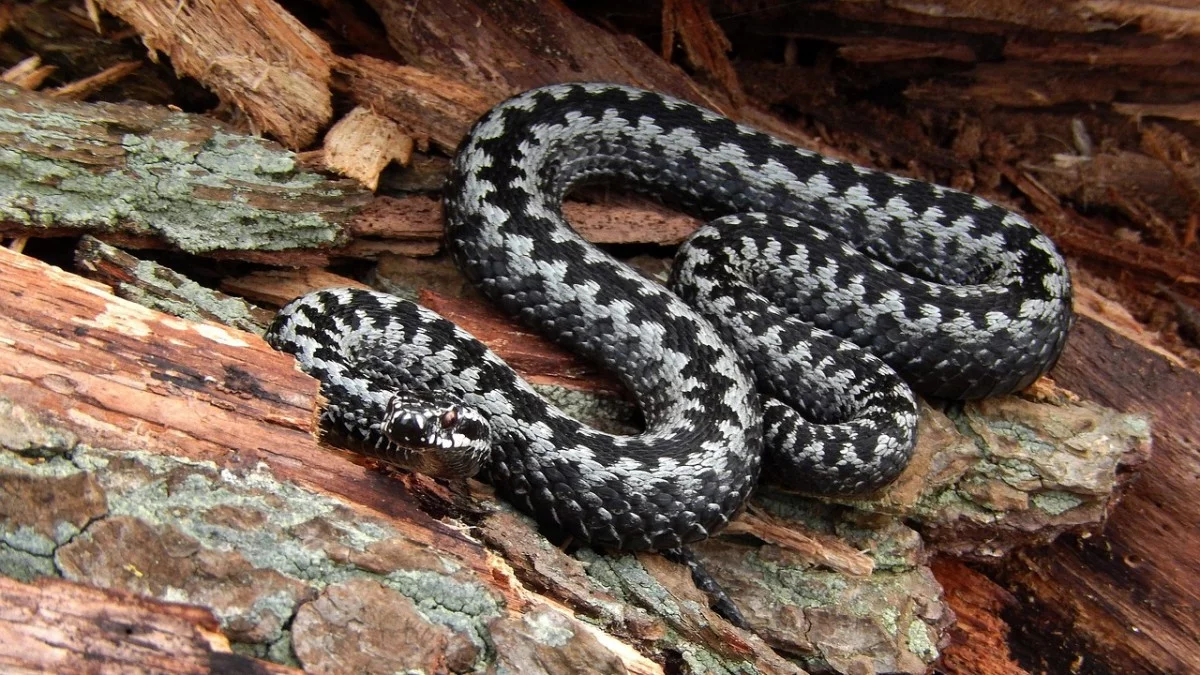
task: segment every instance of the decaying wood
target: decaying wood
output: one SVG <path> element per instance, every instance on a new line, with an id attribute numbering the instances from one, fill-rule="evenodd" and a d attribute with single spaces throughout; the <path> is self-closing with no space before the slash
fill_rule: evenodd
<path id="1" fill-rule="evenodd" d="M 428 5 L 412 0 L 373 0 L 369 3 L 376 10 L 388 34 L 389 43 L 407 63 L 449 79 L 465 82 L 485 93 L 492 102 L 523 90 L 549 83 L 616 76 L 616 80 L 636 83 L 685 98 L 705 98 L 702 90 L 632 37 L 602 30 L 558 3 L 543 3 L 503 5 L 471 0 L 454 0 Z M 525 39 L 521 35 L 538 35 L 536 42 Z M 460 30 L 464 26 L 472 26 L 470 31 Z"/>
<path id="2" fill-rule="evenodd" d="M 477 545 L 424 514 L 399 486 L 318 448 L 310 435 L 315 388 L 311 380 L 297 374 L 286 357 L 272 352 L 254 336 L 214 325 L 172 319 L 107 295 L 103 288 L 23 257 L 0 251 L 0 292 L 14 309 L 0 324 L 0 396 L 30 427 L 50 424 L 72 439 L 59 448 L 87 466 L 98 460 L 110 465 L 121 452 L 147 452 L 156 459 L 126 457 L 154 475 L 166 470 L 188 473 L 204 494 L 212 493 L 213 465 L 235 473 L 220 478 L 227 491 L 239 485 L 257 495 L 256 481 L 288 481 L 340 500 L 361 519 L 368 509 L 373 519 L 383 518 L 409 542 L 453 559 L 487 588 L 478 620 L 496 630 L 485 607 L 504 606 L 527 617 L 545 602 L 497 569 Z M 817 549 L 794 545 L 747 520 L 739 532 L 773 544 L 758 547 L 742 542 L 715 540 L 697 549 L 703 560 L 734 595 L 756 629 L 777 649 L 841 668 L 860 662 L 903 672 L 920 672 L 934 654 L 948 615 L 937 607 L 937 587 L 924 564 L 918 538 L 904 527 L 851 544 L 865 550 L 902 551 L 907 563 L 859 578 L 847 587 L 849 577 L 828 570 L 837 547 L 824 531 L 814 532 L 810 541 L 827 541 Z M 187 547 L 205 551 L 204 530 L 181 529 L 133 515 L 170 507 L 173 523 L 181 522 L 178 507 L 141 505 L 131 512 L 120 505 L 130 502 L 128 478 L 111 469 L 88 479 L 109 496 L 107 515 L 72 518 L 71 502 L 60 504 L 59 516 L 44 513 L 26 524 L 45 534 L 33 551 L 51 551 L 68 576 L 155 595 L 174 578 L 193 579 L 184 589 L 187 596 L 214 606 L 222 615 L 252 600 L 230 596 L 235 578 L 254 579 L 252 585 L 290 598 L 301 609 L 316 591 L 284 569 L 265 563 L 253 545 L 219 565 L 231 575 L 212 586 L 203 581 L 217 562 L 211 553 L 189 557 L 170 567 L 155 566 L 151 559 L 181 536 Z M 648 612 L 649 625 L 636 628 L 607 623 L 607 629 L 652 653 L 681 639 L 722 659 L 754 657 L 760 669 L 786 673 L 789 668 L 758 639 L 732 631 L 693 598 L 686 572 L 652 558 L 600 557 L 587 553 L 590 584 L 564 595 L 597 612 L 595 593 L 609 593 Z M 457 632 L 431 627 L 423 656 L 405 655 L 435 668 L 452 654 L 472 664 L 479 657 Z M 916 602 L 901 635 L 890 635 L 887 623 L 859 617 L 851 630 L 832 630 L 833 625 L 845 626 L 843 611 L 861 612 L 868 597 L 881 607 Z M 327 652 L 306 642 L 327 637 L 333 619 L 342 631 L 360 623 L 347 623 L 321 612 L 295 624 L 296 653 L 315 659 Z M 747 577 L 741 562 L 749 556 L 763 560 L 760 564 L 809 570 L 801 587 L 774 588 L 774 574 Z M 765 599 L 779 593 L 826 595 L 834 604 L 788 614 Z M 287 612 L 235 628 L 238 640 L 269 641 L 290 618 Z M 260 514 L 221 515 L 223 538 L 243 536 L 232 532 L 261 518 Z M 396 588 L 353 583 L 346 591 L 388 603 Z M 891 497 L 879 497 L 878 503 L 901 509 L 912 498 L 913 480 L 902 480 Z M 61 480 L 19 470 L 0 475 L 0 479 L 38 491 L 38 480 Z M 51 442 L 13 442 L 10 433 L 6 448 L 55 454 Z M 108 553 L 115 548 L 142 552 L 119 557 L 121 564 L 139 570 L 135 575 L 108 566 Z M 776 514 L 805 508 L 774 495 Z M 294 523 L 280 531 L 280 536 L 320 532 Z M 917 499 L 910 507 L 913 516 L 937 522 Z M 375 569 L 386 563 L 351 557 L 356 568 Z M 920 590 L 921 600 L 904 600 L 897 589 Z M 513 540 L 511 531 L 487 534 L 488 540 Z M 931 465 L 918 458 L 913 471 L 926 473 Z M 488 521 L 492 527 L 512 527 L 516 520 Z M 299 501 L 278 513 L 303 513 Z M 670 590 L 647 591 L 653 578 Z M 810 584 L 843 589 L 831 596 Z M 786 627 L 797 621 L 809 627 L 804 640 L 798 627 Z M 11 516 L 19 522 L 33 515 L 19 510 Z M 954 519 L 970 515 L 960 507 L 953 507 Z M 555 621 L 576 621 L 567 614 L 552 614 Z M 676 601 L 694 608 L 679 616 Z M 324 591 L 334 603 L 342 589 Z M 286 495 L 291 488 L 274 487 L 269 492 Z M 182 499 L 188 492 L 178 487 L 170 493 Z M 409 614 L 397 621 L 426 622 Z M 943 469 L 930 474 L 945 480 L 949 474 Z M 39 558 L 31 552 L 30 567 L 36 570 Z M 736 634 L 738 647 L 730 652 L 730 638 Z M 58 525 L 60 517 L 71 520 L 73 527 Z M 366 633 L 355 639 L 367 642 L 376 638 Z M 1115 439 L 1120 433 L 1111 428 L 1103 433 Z M 292 546 L 284 538 L 271 548 Z M 406 555 L 408 573 L 417 573 Z M 205 463 L 188 469 L 186 461 Z M 848 603 L 848 587 L 857 601 Z M 926 433 L 935 445 L 940 436 Z M 418 481 L 410 488 L 425 492 Z M 994 532 L 987 546 L 997 545 Z"/>
<path id="3" fill-rule="evenodd" d="M 229 296 L 208 289 L 156 263 L 140 260 L 129 254 L 85 234 L 76 248 L 75 265 L 87 276 L 109 285 L 118 296 L 148 307 L 193 320 L 210 320 L 251 332 L 261 332 L 273 317 L 272 313 L 250 304 L 240 297 Z"/>
<path id="4" fill-rule="evenodd" d="M 1158 280 L 1166 280 L 1191 285 L 1200 284 L 1200 276 L 1194 266 L 1196 256 L 1194 252 L 1153 247 L 1133 241 L 1114 239 L 1098 239 L 1088 227 L 1080 222 L 1080 218 L 1061 204 L 1058 199 L 1027 174 L 1020 174 L 1014 171 L 1006 171 L 1005 175 L 1039 210 L 1051 217 L 1042 221 L 1058 245 L 1068 253 L 1118 265 L 1123 269 L 1142 273 Z"/>
<path id="5" fill-rule="evenodd" d="M 6 70 L 0 76 L 0 81 L 26 89 L 38 89 L 56 69 L 53 65 L 43 65 L 40 56 L 35 55 L 24 59 Z"/>
<path id="6" fill-rule="evenodd" d="M 714 19 L 707 3 L 696 0 L 665 0 L 662 4 L 662 37 L 660 53 L 664 61 L 671 62 L 676 38 L 681 42 L 686 60 L 692 67 L 702 72 L 728 94 L 735 105 L 740 106 L 745 102 L 745 95 L 738 80 L 738 75 L 726 53 L 733 47 Z"/>
<path id="7" fill-rule="evenodd" d="M 1141 32 L 1132 36 L 1135 43 L 1150 43 L 1168 51 L 1185 52 L 1181 44 L 1175 49 L 1149 37 L 1154 35 L 1178 38 L 1200 35 L 1200 11 L 1185 0 L 1168 0 L 1156 3 L 1124 2 L 1101 0 L 1081 5 L 1063 3 L 1054 5 L 1016 4 L 1002 0 L 942 0 L 932 3 L 904 3 L 883 7 L 831 1 L 812 3 L 810 12 L 788 12 L 789 6 L 745 13 L 744 20 L 784 29 L 813 22 L 830 15 L 856 21 L 873 21 L 888 27 L 920 28 L 926 36 L 939 30 L 978 34 L 1006 34 L 1016 25 L 1030 30 L 1024 35 L 1017 33 L 1015 43 L 1039 37 L 1039 31 L 1084 37 L 1120 26 L 1137 26 Z M 727 0 L 716 14 L 734 13 L 753 4 L 740 0 Z M 829 33 L 852 32 L 844 23 L 839 30 L 834 25 Z M 1073 50 L 1068 50 L 1056 58 L 1072 58 Z"/>
<path id="8" fill-rule="evenodd" d="M 865 509 L 904 514 L 923 524 L 934 547 L 991 558 L 1003 547 L 1033 537 L 1050 537 L 1063 524 L 1069 526 L 1096 519 L 1106 510 L 1105 499 L 1112 485 L 1087 485 L 1072 477 L 1111 473 L 1112 461 L 1125 462 L 1119 453 L 1106 458 L 1095 453 L 1098 438 L 1116 438 L 1128 433 L 1090 416 L 1072 421 L 1067 410 L 1053 411 L 1047 419 L 1052 428 L 1078 427 L 1084 434 L 1074 441 L 1062 436 L 1055 440 L 1086 451 L 1075 470 L 1061 464 L 1067 454 L 1044 466 L 1026 465 L 1030 458 L 988 429 L 987 416 L 995 416 L 998 424 L 1040 429 L 1044 425 L 1029 414 L 1039 407 L 1008 404 L 972 413 L 959 423 L 973 427 L 975 436 L 986 440 L 996 454 L 980 463 L 975 441 L 956 437 L 950 422 L 928 409 L 922 424 L 922 440 L 911 470 L 890 490 L 860 505 Z M 698 548 L 702 558 L 747 606 L 752 621 L 769 633 L 776 648 L 818 656 L 819 662 L 848 664 L 867 654 L 880 667 L 920 672 L 922 662 L 868 621 L 849 631 L 808 642 L 798 642 L 779 626 L 782 619 L 760 599 L 761 592 L 779 593 L 768 584 L 749 582 L 739 561 L 749 556 L 786 556 L 787 563 L 835 571 L 828 581 L 844 584 L 842 572 L 865 579 L 852 585 L 859 600 L 875 596 L 885 604 L 906 601 L 880 592 L 884 588 L 907 588 L 934 593 L 918 549 L 907 553 L 912 568 L 898 577 L 895 566 L 872 576 L 872 559 L 857 552 L 827 531 L 811 530 L 793 521 L 783 522 L 758 510 L 755 516 L 743 518 L 729 531 L 772 543 L 769 553 L 752 546 L 712 543 Z M 560 386 L 569 382 L 561 377 L 575 368 L 574 360 L 498 319 L 479 305 L 423 292 L 421 301 L 485 340 L 533 381 Z M 915 543 L 913 531 L 903 528 L 878 535 L 882 539 L 852 544 L 858 548 L 895 550 Z M 998 462 L 1041 474 L 1029 494 L 1012 491 L 1013 477 L 986 467 Z M 929 599 L 919 600 L 921 621 L 935 627 L 943 625 L 945 615 L 935 613 Z M 558 591 L 554 597 L 595 609 L 586 593 Z M 584 369 L 569 386 L 596 390 L 595 377 Z M 1042 499 L 1050 507 L 1072 492 L 1063 520 L 1058 518 L 1061 506 L 1042 511 Z M 812 613 L 804 620 L 824 627 L 833 617 Z M 970 498 L 946 501 L 947 486 L 958 484 L 952 491 Z M 1088 507 L 1078 499 L 1088 493 L 1102 498 Z M 779 506 L 780 496 L 764 493 L 785 512 L 797 506 Z M 860 654 L 866 643 L 881 639 L 885 641 Z M 545 573 L 526 570 L 540 580 Z M 305 288 L 293 287 L 288 293 L 301 293 Z M 969 506 L 971 498 L 978 501 L 978 507 Z"/>
<path id="9" fill-rule="evenodd" d="M 1154 457 L 1111 518 L 1103 537 L 1067 538 L 1049 549 L 1024 553 L 1008 567 L 1005 577 L 1035 599 L 1035 609 L 1023 615 L 1023 640 L 1039 646 L 1056 638 L 1059 626 L 1072 625 L 1082 663 L 1105 663 L 1114 670 L 1133 673 L 1179 673 L 1200 671 L 1200 590 L 1194 581 L 1200 577 L 1200 528 L 1200 502 L 1195 498 L 1196 476 L 1200 474 L 1200 400 L 1200 374 L 1143 348 L 1139 344 L 1085 319 L 1076 325 L 1055 375 L 1057 381 L 1086 397 L 1120 409 L 1139 412 L 1153 418 Z"/>
<path id="10" fill-rule="evenodd" d="M 464 83 L 458 78 L 442 76 L 425 70 L 362 55 L 336 61 L 336 87 L 360 105 L 387 116 L 418 141 L 418 147 L 427 150 L 431 145 L 451 154 L 472 123 L 499 99 Z"/>
<path id="11" fill-rule="evenodd" d="M 113 65 L 93 75 L 50 90 L 46 93 L 56 98 L 71 100 L 82 100 L 94 94 L 110 84 L 121 80 L 142 66 L 141 61 L 127 61 Z"/>
<path id="12" fill-rule="evenodd" d="M 334 257 L 376 258 L 382 254 L 431 255 L 441 247 L 441 202 L 428 196 L 371 198 L 351 180 L 333 180 L 298 169 L 295 156 L 263 139 L 234 133 L 207 118 L 144 106 L 63 104 L 29 92 L 9 88 L 0 91 L 0 115 L 18 128 L 37 129 L 39 134 L 0 133 L 0 140 L 26 160 L 12 167 L 2 190 L 20 210 L 8 213 L 0 232 L 12 235 L 63 235 L 78 230 L 108 235 L 108 240 L 136 247 L 160 247 L 165 243 L 193 252 L 222 252 L 226 256 L 279 264 L 321 264 Z M 697 220 L 642 200 L 621 197 L 600 202 L 571 201 L 565 208 L 566 214 L 587 238 L 602 243 L 678 243 L 699 225 Z M 79 178 L 77 189 L 63 194 L 59 178 L 46 175 L 47 167 Z M 378 162 L 362 176 L 368 181 L 381 167 Z M 185 143 L 186 150 L 166 149 L 174 143 Z M 106 200 L 121 207 L 106 207 Z"/>
<path id="13" fill-rule="evenodd" d="M 987 577 L 958 562 L 947 559 L 939 559 L 934 562 L 933 568 L 946 593 L 946 601 L 956 614 L 956 623 L 953 633 L 955 639 L 945 651 L 940 666 L 947 675 L 1026 675 L 1027 671 L 1015 663 L 1009 652 L 1009 627 L 1000 617 L 1001 613 L 1019 605 L 1016 598 Z"/>
<path id="14" fill-rule="evenodd" d="M 856 550 L 841 539 L 815 532 L 806 532 L 795 528 L 792 524 L 781 521 L 762 509 L 752 506 L 728 527 L 726 534 L 748 534 L 786 549 L 798 552 L 818 564 L 851 576 L 869 576 L 876 568 L 872 558 L 861 551 Z"/>
<path id="15" fill-rule="evenodd" d="M 468 665 L 483 657 L 470 636 L 480 630 L 511 644 L 500 661 L 523 671 L 541 658 L 583 671 L 596 662 L 617 662 L 632 672 L 662 672 L 631 645 L 656 653 L 669 646 L 729 663 L 756 662 L 764 672 L 799 672 L 750 634 L 741 634 L 731 650 L 728 626 L 715 633 L 705 627 L 721 621 L 704 607 L 659 586 L 653 601 L 684 609 L 669 629 L 652 605 L 638 609 L 603 603 L 607 629 L 625 640 L 614 639 L 522 586 L 505 563 L 483 549 L 477 541 L 421 511 L 403 484 L 318 447 L 313 435 L 317 384 L 253 335 L 214 324 L 187 322 L 115 298 L 102 286 L 0 248 L 0 300 L 8 310 L 0 320 L 0 446 L 46 463 L 7 463 L 0 470 L 2 492 L 31 496 L 6 505 L 5 527 L 24 528 L 19 567 L 7 560 L 6 570 L 41 575 L 51 555 L 67 578 L 152 595 L 170 594 L 214 607 L 222 616 L 242 616 L 229 625 L 234 639 L 260 643 L 278 639 L 292 615 L 313 600 L 341 606 L 340 613 L 318 604 L 296 620 L 292 642 L 314 668 L 336 667 L 343 655 L 321 647 L 333 634 L 389 648 L 392 660 L 372 661 L 372 667 L 443 669 L 452 654 Z M 397 652 L 391 627 L 373 622 L 383 608 L 430 635 L 411 650 Z M 453 631 L 403 602 L 404 598 L 470 616 L 468 632 Z M 530 542 L 544 543 L 523 520 L 492 521 L 491 538 L 512 542 L 520 529 Z M 633 574 L 637 584 L 658 584 L 629 556 L 614 579 Z M 314 554 L 330 567 L 330 586 L 319 592 L 308 583 L 321 581 L 320 567 L 311 570 Z M 553 626 L 571 642 L 539 643 L 538 625 Z M 46 508 L 44 494 L 79 495 Z M 583 593 L 607 595 L 600 583 L 590 578 Z M 175 485 L 164 494 L 151 487 L 161 480 Z M 659 567 L 658 574 L 678 575 L 677 569 Z M 361 598 L 353 608 L 346 605 L 347 597 Z M 270 597 L 271 612 L 257 608 Z M 291 554 L 306 560 L 298 570 Z"/>
<path id="16" fill-rule="evenodd" d="M 801 112 L 809 128 L 853 159 L 964 189 L 1019 209 L 1033 204 L 1032 219 L 1088 271 L 1124 280 L 1107 290 L 1159 329 L 1172 330 L 1170 323 L 1152 319 L 1172 311 L 1159 285 L 1194 302 L 1200 296 L 1197 201 L 1200 188 L 1195 129 L 1191 102 L 1200 95 L 1200 36 L 1192 3 L 1016 4 L 996 1 L 875 4 L 828 2 L 769 7 L 734 1 L 713 5 L 713 14 L 740 53 L 735 65 L 751 99 Z M 593 10 L 627 30 L 654 30 L 655 13 L 597 7 Z M 904 104 L 894 107 L 876 101 L 877 92 L 903 91 Z M 757 44 L 783 45 L 781 60 L 772 48 L 754 50 Z"/>
<path id="17" fill-rule="evenodd" d="M 252 273 L 242 277 L 226 279 L 222 283 L 222 289 L 238 296 L 273 307 L 281 307 L 292 300 L 313 289 L 326 288 L 349 287 L 368 289 L 368 285 L 353 279 L 317 268 L 306 268 L 298 270 L 270 270 Z"/>
<path id="18" fill-rule="evenodd" d="M 0 575 L 0 667 L 9 673 L 88 673 L 95 672 L 203 674 L 217 672 L 249 672 L 281 675 L 301 672 L 296 669 L 234 653 L 212 613 L 200 607 L 159 602 L 136 594 L 103 590 L 94 587 L 48 578 L 27 585 Z"/>
<path id="19" fill-rule="evenodd" d="M 698 219 L 645 200 L 627 196 L 606 196 L 598 201 L 569 200 L 563 204 L 563 213 L 576 230 L 591 242 L 603 244 L 649 243 L 663 245 L 677 245 L 702 224 Z M 426 244 L 436 251 L 442 236 L 442 218 L 441 202 L 427 196 L 409 196 L 400 198 L 378 197 L 353 218 L 350 230 L 358 237 L 363 239 Z"/>
<path id="20" fill-rule="evenodd" d="M 100 6 L 135 27 L 150 50 L 167 54 L 178 73 L 196 78 L 247 114 L 259 130 L 271 134 L 293 150 L 309 145 L 331 119 L 330 64 L 332 55 L 327 44 L 272 0 L 252 0 L 230 4 L 213 0 L 198 0 L 180 3 L 169 0 L 96 0 Z"/>
<path id="21" fill-rule="evenodd" d="M 372 191 L 377 189 L 379 173 L 392 161 L 404 166 L 410 161 L 414 145 L 412 138 L 404 135 L 394 121 L 359 106 L 346 115 L 333 126 L 326 135 L 324 147 L 324 163 L 331 169 L 343 175 L 354 178 Z"/>

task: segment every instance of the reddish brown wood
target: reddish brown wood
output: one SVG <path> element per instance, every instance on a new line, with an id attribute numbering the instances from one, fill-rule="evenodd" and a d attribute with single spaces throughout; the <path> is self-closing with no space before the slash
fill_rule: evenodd
<path id="1" fill-rule="evenodd" d="M 948 675 L 1027 675 L 1027 671 L 1012 660 L 1007 643 L 1010 628 L 998 614 L 1017 605 L 1017 599 L 989 578 L 954 560 L 939 558 L 933 562 L 932 569 L 944 588 L 946 603 L 955 613 L 956 621 L 951 633 L 952 644 L 943 650 L 940 670 Z"/>
<path id="2" fill-rule="evenodd" d="M 432 144 L 447 153 L 452 153 L 472 122 L 489 108 L 494 99 L 456 78 L 442 77 L 433 72 L 361 55 L 348 58 L 340 58 L 335 61 L 335 85 L 361 105 L 388 116 L 417 139 L 419 146 L 426 149 Z"/>
<path id="3" fill-rule="evenodd" d="M 134 449 L 212 461 L 224 466 L 250 466 L 266 462 L 281 478 L 295 480 L 405 520 L 413 538 L 462 557 L 481 569 L 489 569 L 478 547 L 418 509 L 398 483 L 319 446 L 315 437 L 318 382 L 296 370 L 292 358 L 270 348 L 258 336 L 213 323 L 190 323 L 112 296 L 107 287 L 0 247 L 0 367 L 0 395 L 27 409 L 37 411 L 48 421 L 69 426 L 82 442 L 115 449 Z"/>
<path id="4" fill-rule="evenodd" d="M 229 642 L 219 633 L 217 621 L 207 609 L 156 601 L 144 597 L 90 587 L 55 579 L 43 579 L 31 585 L 0 576 L 0 670 L 9 673 L 99 673 L 103 672 L 195 674 L 230 672 L 273 674 L 299 673 L 295 669 L 233 653 Z"/>
<path id="5" fill-rule="evenodd" d="M 1200 409 L 1200 374 L 1147 350 L 1085 317 L 1076 325 L 1065 353 L 1053 375 L 1057 383 L 1104 405 L 1151 415 L 1155 453 L 1124 500 L 1118 505 L 1102 535 L 1061 540 L 1052 547 L 1023 554 L 1008 567 L 1006 578 L 1034 601 L 1034 610 L 1023 615 L 1021 639 L 1048 653 L 1058 653 L 1067 665 L 1078 658 L 1090 664 L 1099 662 L 1117 673 L 1200 673 L 1200 556 Z M 1084 643 L 1063 655 L 1064 641 L 1059 635 L 1068 630 Z"/>
<path id="6" fill-rule="evenodd" d="M 590 241 L 605 244 L 648 243 L 663 245 L 679 244 L 701 224 L 700 220 L 646 200 L 626 195 L 613 195 L 594 201 L 567 201 L 563 206 L 564 215 L 580 234 Z M 350 229 L 358 244 L 374 241 L 391 246 L 398 242 L 429 246 L 433 253 L 441 244 L 443 218 L 440 200 L 426 195 L 399 197 L 378 196 L 351 218 Z"/>

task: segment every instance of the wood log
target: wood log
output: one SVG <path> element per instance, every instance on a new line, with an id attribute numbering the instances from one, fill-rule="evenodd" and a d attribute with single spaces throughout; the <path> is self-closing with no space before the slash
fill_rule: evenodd
<path id="1" fill-rule="evenodd" d="M 519 559 L 546 559 L 543 541 L 522 518 L 480 518 L 477 505 L 461 515 L 479 524 L 451 526 L 421 510 L 424 502 L 441 514 L 465 501 L 453 491 L 421 478 L 398 481 L 319 447 L 314 434 L 317 384 L 255 336 L 215 324 L 183 321 L 110 296 L 105 287 L 0 248 L 0 300 L 8 310 L 0 319 L 0 490 L 5 495 L 0 530 L 6 533 L 0 563 L 6 575 L 28 579 L 55 572 L 72 580 L 159 597 L 167 596 L 214 608 L 231 639 L 251 645 L 260 654 L 289 660 L 292 649 L 309 668 L 472 669 L 491 661 L 523 671 L 544 660 L 581 671 L 603 662 L 643 674 L 662 671 L 638 649 L 657 655 L 671 649 L 698 663 L 756 663 L 761 672 L 798 673 L 756 637 L 722 624 L 684 585 L 661 586 L 657 575 L 673 580 L 687 569 L 658 565 L 651 576 L 629 555 L 613 579 L 631 575 L 676 612 L 674 625 L 653 610 L 618 603 L 595 578 L 580 577 L 575 590 L 614 638 L 524 584 L 501 558 L 483 549 L 476 536 L 506 543 Z M 377 621 L 383 615 L 424 637 L 397 651 L 392 627 Z M 580 564 L 551 547 L 555 567 Z M 484 644 L 505 644 L 504 653 L 489 657 Z M 559 637 L 546 643 L 544 629 Z"/>
<path id="2" fill-rule="evenodd" d="M 34 584 L 25 584 L 0 576 L 0 666 L 8 673 L 51 672 L 65 674 L 101 672 L 202 674 L 216 672 L 251 672 L 276 675 L 300 672 L 292 668 L 235 653 L 210 612 L 202 608 L 161 602 L 137 595 L 108 590 L 52 579 L 41 579 Z"/>
<path id="3" fill-rule="evenodd" d="M 293 154 L 264 139 L 238 134 L 210 118 L 141 105 L 67 103 L 2 84 L 0 88 L 0 117 L 5 125 L 0 140 L 7 158 L 0 195 L 6 205 L 0 232 L 29 235 L 45 229 L 52 234 L 82 230 L 101 233 L 117 231 L 140 237 L 157 237 L 185 251 L 272 250 L 330 246 L 343 241 L 346 222 L 368 196 L 354 180 L 334 180 L 298 169 Z"/>
<path id="4" fill-rule="evenodd" d="M 307 665 L 356 663 L 347 651 L 331 657 L 325 641 L 332 630 L 346 647 L 384 640 L 371 626 L 332 611 L 349 597 L 362 597 L 361 613 L 416 602 L 393 620 L 428 633 L 421 650 L 394 654 L 396 667 L 460 668 L 485 658 L 474 636 L 508 631 L 500 621 L 553 621 L 581 631 L 569 613 L 553 610 L 537 589 L 591 617 L 620 640 L 613 644 L 597 630 L 581 632 L 581 659 L 616 658 L 636 669 L 646 666 L 637 650 L 653 655 L 686 647 L 689 659 L 756 660 L 761 671 L 793 671 L 777 650 L 817 667 L 920 673 L 934 659 L 949 619 L 915 531 L 867 512 L 881 510 L 923 521 L 933 544 L 961 551 L 996 551 L 1000 540 L 1014 542 L 1094 519 L 1105 511 L 1115 467 L 1138 456 L 1139 437 L 1125 428 L 1137 422 L 1059 403 L 1041 424 L 1015 400 L 996 409 L 1006 424 L 1018 423 L 1043 438 L 1077 428 L 1057 441 L 1086 451 L 1078 468 L 1062 471 L 1064 456 L 1044 467 L 1025 498 L 981 488 L 995 460 L 1036 469 L 1040 465 L 988 427 L 986 408 L 960 419 L 999 454 L 980 454 L 974 441 L 948 441 L 954 425 L 927 408 L 921 449 L 910 473 L 890 490 L 847 511 L 767 490 L 759 501 L 770 514 L 743 522 L 733 534 L 769 543 L 716 539 L 697 548 L 702 560 L 729 590 L 761 638 L 729 627 L 705 608 L 683 569 L 651 556 L 602 556 L 582 548 L 573 558 L 556 553 L 557 566 L 587 564 L 587 577 L 547 576 L 546 562 L 531 567 L 545 541 L 520 519 L 482 515 L 479 504 L 418 476 L 397 484 L 318 448 L 310 434 L 316 402 L 314 384 L 253 336 L 220 326 L 172 319 L 107 295 L 101 287 L 0 249 L 0 291 L 15 310 L 0 323 L 0 398 L 17 430 L 0 438 L 10 451 L 48 457 L 46 469 L 0 471 L 11 492 L 30 495 L 11 510 L 9 525 L 26 533 L 12 570 L 27 578 L 57 570 L 72 579 L 159 596 L 169 592 L 212 607 L 233 639 L 254 644 L 267 655 L 290 621 L 293 650 Z M 517 576 L 473 541 L 427 515 L 430 511 L 456 518 L 502 551 Z M 35 496 L 64 489 L 63 480 L 77 482 L 81 500 L 65 501 L 52 513 L 38 513 Z M 312 554 L 331 567 L 334 580 L 369 572 L 372 580 L 350 581 L 319 592 L 325 573 L 305 572 Z M 467 625 L 437 610 L 416 610 L 426 603 L 472 607 Z M 839 532 L 876 561 L 863 570 L 833 533 Z M 972 499 L 987 511 L 990 531 L 973 524 Z M 283 500 L 268 517 L 255 506 L 269 494 Z M 388 534 L 370 536 L 366 549 L 348 542 L 366 535 L 364 522 Z M 259 593 L 287 600 L 265 613 Z M 945 501 L 946 485 L 954 485 L 969 500 Z M 165 479 L 176 485 L 163 497 L 148 487 Z M 435 572 L 447 565 L 462 571 L 448 579 Z M 1087 423 L 1067 422 L 1066 415 L 1086 415 Z M 785 606 L 772 601 L 782 593 L 793 599 Z M 795 570 L 782 579 L 768 569 Z M 939 445 L 966 451 L 957 458 Z M 885 607 L 905 608 L 890 619 Z M 646 614 L 631 626 L 629 612 Z M 1012 483 L 1001 472 L 995 485 Z M 238 542 L 232 552 L 218 542 Z"/>
<path id="5" fill-rule="evenodd" d="M 85 234 L 76 248 L 75 265 L 87 276 L 110 286 L 117 295 L 153 309 L 157 309 L 191 320 L 210 320 L 243 330 L 261 333 L 273 315 L 267 311 L 249 304 L 245 300 L 209 290 L 159 264 L 140 260 L 127 253 Z"/>

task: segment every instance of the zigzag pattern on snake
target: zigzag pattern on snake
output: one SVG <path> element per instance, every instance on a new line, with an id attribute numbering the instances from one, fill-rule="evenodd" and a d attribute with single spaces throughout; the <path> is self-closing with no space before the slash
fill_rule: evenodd
<path id="1" fill-rule="evenodd" d="M 1020 390 L 1052 366 L 1063 346 L 1070 322 L 1070 281 L 1064 262 L 1048 239 L 1021 217 L 978 197 L 823 157 L 674 98 L 614 84 L 568 84 L 532 90 L 501 103 L 475 124 L 458 151 L 444 195 L 447 247 L 460 270 L 486 297 L 521 322 L 616 374 L 637 400 L 646 422 L 643 434 L 612 436 L 587 427 L 547 403 L 496 356 L 458 327 L 424 308 L 385 294 L 343 289 L 312 293 L 284 307 L 267 334 L 272 346 L 297 355 L 301 367 L 321 380 L 328 403 L 322 417 L 328 428 L 382 459 L 434 473 L 464 474 L 478 467 L 503 497 L 540 519 L 590 543 L 629 549 L 672 548 L 706 537 L 726 524 L 751 493 L 765 460 L 776 478 L 808 492 L 862 492 L 888 483 L 905 467 L 914 442 L 917 404 L 902 378 L 924 395 L 946 398 L 976 398 Z M 678 254 L 670 292 L 580 238 L 562 216 L 561 201 L 571 186 L 599 180 L 614 181 L 717 220 L 697 231 Z"/>

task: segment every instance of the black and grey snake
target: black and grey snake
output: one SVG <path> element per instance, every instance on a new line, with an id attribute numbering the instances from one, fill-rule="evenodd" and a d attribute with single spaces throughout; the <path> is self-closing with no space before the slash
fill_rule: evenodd
<path id="1" fill-rule="evenodd" d="M 567 84 L 532 90 L 499 104 L 475 124 L 458 151 L 445 191 L 446 245 L 460 270 L 486 297 L 523 323 L 616 374 L 636 398 L 645 419 L 644 433 L 617 437 L 588 428 L 547 403 L 497 357 L 462 330 L 430 311 L 387 294 L 343 289 L 312 292 L 281 310 L 267 337 L 323 383 L 325 425 L 385 460 L 436 474 L 465 475 L 479 468 L 502 496 L 540 519 L 588 542 L 627 549 L 673 548 L 705 537 L 724 526 L 752 492 L 764 461 L 775 478 L 809 492 L 859 492 L 885 485 L 905 467 L 914 441 L 917 403 L 892 368 L 920 393 L 939 398 L 978 398 L 1022 389 L 1055 363 L 1070 324 L 1070 277 L 1051 241 L 1020 216 L 972 195 L 860 167 L 802 150 L 689 103 L 647 91 L 607 84 Z M 563 219 L 560 202 L 572 185 L 602 179 L 658 196 L 694 214 L 718 219 L 696 232 L 677 256 L 669 292 L 585 241 Z"/>

